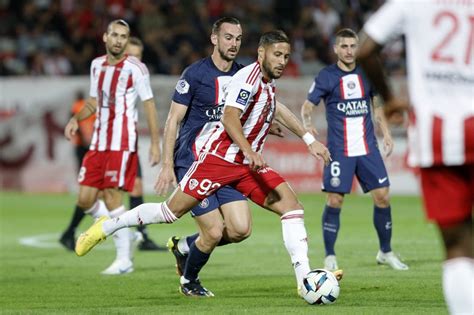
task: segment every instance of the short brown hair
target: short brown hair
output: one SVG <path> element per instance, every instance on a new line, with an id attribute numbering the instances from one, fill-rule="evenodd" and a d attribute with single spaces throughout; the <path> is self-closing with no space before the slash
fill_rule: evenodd
<path id="1" fill-rule="evenodd" d="M 109 33 L 110 29 L 113 24 L 118 24 L 127 28 L 129 33 L 130 33 L 130 27 L 128 23 L 125 20 L 121 19 L 117 19 L 110 22 L 107 27 L 107 33 Z"/>
<path id="2" fill-rule="evenodd" d="M 133 36 L 129 38 L 129 44 L 137 46 L 141 48 L 142 50 L 144 46 L 143 43 L 138 37 Z"/>
<path id="3" fill-rule="evenodd" d="M 336 42 L 338 38 L 354 38 L 357 40 L 358 40 L 358 36 L 356 32 L 349 28 L 342 28 L 344 29 L 340 29 L 335 35 L 336 39 Z"/>
<path id="4" fill-rule="evenodd" d="M 232 17 L 222 17 L 215 22 L 212 27 L 212 34 L 217 34 L 219 31 L 222 24 L 227 23 L 236 25 L 240 25 L 240 21 L 236 18 Z"/>
<path id="5" fill-rule="evenodd" d="M 274 30 L 265 33 L 260 37 L 259 46 L 265 46 L 277 43 L 281 43 L 282 42 L 290 44 L 290 41 L 286 33 L 281 30 Z"/>

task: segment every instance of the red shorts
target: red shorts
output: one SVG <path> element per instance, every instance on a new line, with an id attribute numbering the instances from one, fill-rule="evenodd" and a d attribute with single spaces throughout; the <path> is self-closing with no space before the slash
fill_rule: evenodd
<path id="1" fill-rule="evenodd" d="M 462 166 L 436 166 L 428 168 L 420 168 L 421 178 L 421 185 L 424 198 L 426 212 L 428 218 L 435 221 L 441 226 L 449 226 L 463 221 L 472 216 L 474 201 L 474 165 L 466 165 Z"/>
<path id="2" fill-rule="evenodd" d="M 79 173 L 78 179 L 79 185 L 89 186 L 97 188 L 100 190 L 107 188 L 119 188 L 129 192 L 133 190 L 133 188 L 137 172 L 138 158 L 136 152 L 122 151 L 88 151 L 85 156 Z"/>
<path id="3" fill-rule="evenodd" d="M 199 160 L 193 163 L 186 174 L 180 182 L 179 185 L 182 191 L 191 196 L 201 201 L 221 187 L 227 185 L 231 186 L 237 190 L 257 204 L 263 206 L 266 197 L 270 191 L 274 190 L 277 186 L 286 181 L 276 172 L 268 167 L 262 169 L 256 172 L 251 170 L 248 165 L 234 164 L 216 156 L 209 154 L 199 156 Z"/>

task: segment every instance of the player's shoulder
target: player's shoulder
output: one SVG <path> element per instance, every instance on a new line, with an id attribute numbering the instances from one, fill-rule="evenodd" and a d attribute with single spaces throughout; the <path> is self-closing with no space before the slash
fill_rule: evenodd
<path id="1" fill-rule="evenodd" d="M 93 59 L 91 63 L 92 66 L 101 65 L 106 61 L 106 59 L 107 55 L 101 55 L 103 56 L 99 56 Z"/>
<path id="2" fill-rule="evenodd" d="M 149 74 L 148 69 L 144 63 L 142 62 L 137 58 L 133 56 L 128 55 L 125 60 L 126 65 L 132 69 L 132 71 L 136 71 L 143 75 L 147 75 Z"/>
<path id="3" fill-rule="evenodd" d="M 257 62 L 252 63 L 252 64 L 245 66 L 236 72 L 234 76 L 233 77 L 233 81 L 237 80 L 240 81 L 244 82 L 247 84 L 254 85 L 257 81 L 261 72 L 260 64 Z"/>
<path id="4" fill-rule="evenodd" d="M 187 67 L 185 69 L 182 74 L 182 76 L 193 77 L 199 77 L 208 72 L 208 68 L 209 68 L 208 62 L 207 62 L 209 57 L 207 57 L 198 60 L 194 62 Z"/>
<path id="5" fill-rule="evenodd" d="M 320 81 L 323 80 L 323 81 L 327 81 L 333 76 L 337 76 L 340 72 L 336 64 L 332 64 L 327 66 L 326 66 L 319 71 L 316 75 L 315 78 Z"/>

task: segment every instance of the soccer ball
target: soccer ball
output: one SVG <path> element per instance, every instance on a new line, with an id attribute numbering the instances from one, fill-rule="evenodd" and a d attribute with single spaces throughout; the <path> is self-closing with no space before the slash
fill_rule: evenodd
<path id="1" fill-rule="evenodd" d="M 304 293 L 303 296 L 304 300 L 310 304 L 331 304 L 335 302 L 339 295 L 340 291 L 339 284 L 333 273 L 327 270 L 323 269 L 314 269 L 308 273 L 305 277 L 303 281 L 303 289 Z"/>

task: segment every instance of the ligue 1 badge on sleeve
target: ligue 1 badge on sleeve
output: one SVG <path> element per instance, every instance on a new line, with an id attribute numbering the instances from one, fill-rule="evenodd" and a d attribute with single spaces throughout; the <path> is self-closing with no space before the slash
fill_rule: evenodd
<path id="1" fill-rule="evenodd" d="M 190 85 L 189 84 L 185 79 L 181 79 L 177 82 L 175 90 L 180 94 L 184 94 L 188 93 Z"/>
<path id="2" fill-rule="evenodd" d="M 250 96 L 250 92 L 246 90 L 242 89 L 241 89 L 237 97 L 236 102 L 244 106 L 246 105 L 248 101 Z"/>

